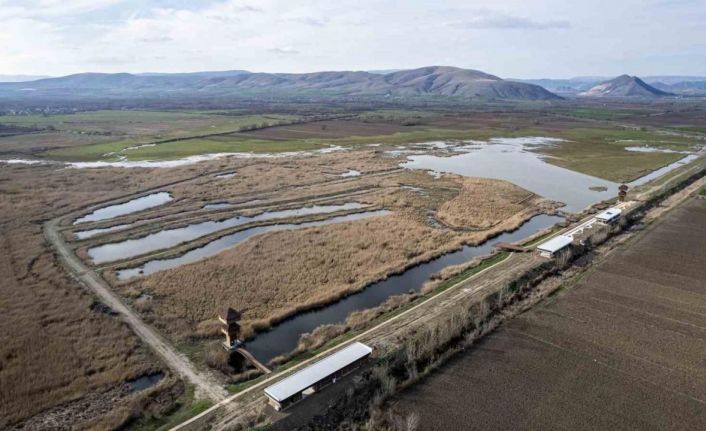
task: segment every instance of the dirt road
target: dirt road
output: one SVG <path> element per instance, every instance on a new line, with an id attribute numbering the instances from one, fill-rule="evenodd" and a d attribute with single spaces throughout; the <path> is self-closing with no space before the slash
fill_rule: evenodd
<path id="1" fill-rule="evenodd" d="M 100 298 L 102 302 L 121 315 L 125 321 L 144 343 L 160 356 L 169 367 L 186 381 L 194 386 L 197 397 L 210 399 L 216 402 L 226 398 L 226 391 L 210 376 L 195 369 L 186 357 L 179 352 L 153 329 L 142 321 L 138 315 L 121 301 L 110 289 L 104 280 L 81 261 L 66 244 L 58 230 L 58 225 L 61 219 L 57 218 L 49 221 L 44 225 L 44 233 L 70 274 L 92 291 Z"/>

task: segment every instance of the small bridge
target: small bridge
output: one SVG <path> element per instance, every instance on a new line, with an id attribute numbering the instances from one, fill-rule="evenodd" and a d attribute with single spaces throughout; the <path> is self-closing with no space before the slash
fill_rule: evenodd
<path id="1" fill-rule="evenodd" d="M 495 247 L 499 249 L 504 251 L 515 252 L 519 252 L 523 253 L 532 251 L 532 249 L 530 248 L 524 247 L 514 244 L 506 242 L 500 242 L 495 245 Z"/>
<path id="2" fill-rule="evenodd" d="M 247 360 L 257 368 L 265 374 L 269 374 L 273 372 L 263 364 L 248 351 L 244 347 L 239 347 L 234 350 L 240 354 Z"/>

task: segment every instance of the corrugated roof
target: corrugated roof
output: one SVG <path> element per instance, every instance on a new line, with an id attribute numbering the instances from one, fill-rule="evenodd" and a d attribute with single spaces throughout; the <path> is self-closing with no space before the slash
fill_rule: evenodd
<path id="1" fill-rule="evenodd" d="M 611 208 L 602 212 L 596 216 L 597 219 L 602 220 L 611 220 L 621 214 L 621 210 L 616 208 Z"/>
<path id="2" fill-rule="evenodd" d="M 537 246 L 537 248 L 543 251 L 547 251 L 553 253 L 567 246 L 572 243 L 573 239 L 569 237 L 563 235 L 559 235 Z"/>
<path id="3" fill-rule="evenodd" d="M 266 388 L 265 393 L 276 401 L 280 402 L 308 388 L 317 382 L 331 375 L 337 371 L 372 353 L 372 348 L 360 342 L 356 342 L 305 368 L 278 382 Z"/>

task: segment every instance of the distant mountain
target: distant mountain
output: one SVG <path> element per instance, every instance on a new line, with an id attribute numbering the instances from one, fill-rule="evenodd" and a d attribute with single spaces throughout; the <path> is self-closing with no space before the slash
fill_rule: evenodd
<path id="1" fill-rule="evenodd" d="M 673 95 L 673 94 L 660 90 L 646 83 L 636 76 L 622 75 L 594 86 L 588 90 L 577 94 L 583 97 L 599 97 L 622 98 L 653 98 Z"/>
<path id="2" fill-rule="evenodd" d="M 650 82 L 650 85 L 662 91 L 686 95 L 706 95 L 706 78 L 705 80 L 685 81 L 678 81 L 671 84 L 662 81 Z"/>
<path id="3" fill-rule="evenodd" d="M 380 69 L 378 70 L 367 70 L 368 73 L 379 74 L 387 74 L 401 71 L 403 69 Z"/>
<path id="4" fill-rule="evenodd" d="M 252 73 L 245 70 L 229 70 L 227 71 L 214 71 L 194 72 L 172 73 L 157 73 L 153 72 L 149 73 L 139 73 L 134 75 L 141 76 L 151 76 L 153 77 L 158 76 L 165 77 L 163 76 L 182 77 L 194 77 L 209 78 L 224 77 L 233 76 Z"/>
<path id="5" fill-rule="evenodd" d="M 32 81 L 40 79 L 49 78 L 49 76 L 29 75 L 0 75 L 0 83 L 7 82 L 21 82 Z"/>
<path id="6" fill-rule="evenodd" d="M 536 79 L 511 79 L 512 81 L 528 83 L 541 86 L 549 91 L 562 95 L 574 95 L 578 93 L 589 89 L 599 83 L 608 79 L 604 77 L 573 77 L 575 78 L 557 79 L 548 78 Z"/>
<path id="7" fill-rule="evenodd" d="M 396 72 L 384 76 L 387 82 L 393 85 L 395 91 L 401 94 L 432 94 L 470 98 L 475 98 L 529 100 L 545 100 L 560 99 L 556 95 L 537 85 L 503 80 L 499 77 L 475 70 L 438 66 Z"/>
<path id="8" fill-rule="evenodd" d="M 283 73 L 252 73 L 244 71 L 206 72 L 175 74 L 86 73 L 34 81 L 27 83 L 0 83 L 0 98 L 22 97 L 26 98 L 55 97 L 119 97 L 123 98 L 174 95 L 189 97 L 216 95 L 220 97 L 256 96 L 260 95 L 275 96 L 300 95 L 317 96 L 384 96 L 414 97 L 425 96 L 452 97 L 467 99 L 547 100 L 558 99 L 556 95 L 537 85 L 508 81 L 480 71 L 441 66 L 433 66 L 416 69 L 399 71 L 385 74 L 358 71 L 322 72 L 297 74 Z"/>
<path id="9" fill-rule="evenodd" d="M 642 79 L 649 84 L 654 86 L 655 83 L 660 82 L 668 85 L 672 85 L 684 82 L 706 82 L 706 76 L 690 76 L 668 75 L 658 75 L 654 76 L 644 76 Z"/>

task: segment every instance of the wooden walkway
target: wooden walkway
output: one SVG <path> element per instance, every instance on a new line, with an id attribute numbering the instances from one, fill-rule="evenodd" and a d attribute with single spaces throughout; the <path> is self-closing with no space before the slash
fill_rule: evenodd
<path id="1" fill-rule="evenodd" d="M 501 242 L 497 244 L 494 246 L 500 250 L 514 252 L 519 252 L 523 253 L 532 251 L 532 249 L 506 242 Z"/>
<path id="2" fill-rule="evenodd" d="M 250 352 L 243 348 L 237 348 L 235 351 L 239 353 L 244 357 L 257 368 L 265 374 L 269 374 L 273 372 L 253 356 Z"/>

